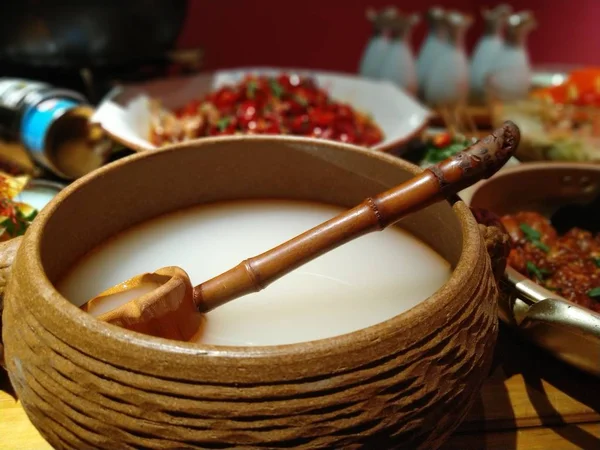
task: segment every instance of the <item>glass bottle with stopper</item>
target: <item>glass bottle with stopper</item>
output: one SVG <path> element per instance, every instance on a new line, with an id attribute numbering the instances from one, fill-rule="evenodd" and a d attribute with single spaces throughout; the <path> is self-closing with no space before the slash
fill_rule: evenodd
<path id="1" fill-rule="evenodd" d="M 392 20 L 390 20 L 390 28 L 392 36 L 392 43 L 387 51 L 382 65 L 380 71 L 379 78 L 393 82 L 401 87 L 410 94 L 417 95 L 417 79 L 416 68 L 414 58 L 410 44 L 410 36 L 414 27 L 419 21 L 419 16 L 416 14 L 405 15 L 399 14 Z"/>
<path id="2" fill-rule="evenodd" d="M 470 68 L 470 73 L 471 95 L 473 100 L 479 102 L 483 101 L 485 96 L 485 82 L 487 76 L 493 68 L 495 60 L 502 49 L 504 42 L 504 38 L 503 33 L 506 21 L 512 10 L 511 6 L 504 4 L 500 4 L 496 8 L 490 9 L 484 8 L 482 11 L 482 16 L 484 20 L 484 31 L 482 36 L 475 48 L 472 57 Z"/>
<path id="3" fill-rule="evenodd" d="M 391 44 L 389 25 L 390 21 L 398 14 L 396 8 L 390 7 L 378 12 L 371 8 L 366 11 L 367 18 L 373 25 L 373 33 L 365 49 L 359 65 L 359 72 L 362 76 L 372 78 L 378 78 L 381 66 Z"/>
<path id="4" fill-rule="evenodd" d="M 526 45 L 528 35 L 536 27 L 536 21 L 531 11 L 522 11 L 509 17 L 507 22 L 505 43 L 495 59 L 494 65 L 486 81 L 486 86 L 489 90 L 490 96 L 503 101 L 511 101 L 525 98 L 530 90 L 532 71 L 529 56 Z"/>
<path id="5" fill-rule="evenodd" d="M 104 134 L 99 125 L 91 122 L 94 110 L 87 102 L 85 98 L 76 92 L 57 88 L 45 83 L 19 79 L 0 78 L 0 134 L 5 139 L 19 142 L 34 161 L 63 179 L 75 179 L 103 165 L 109 158 L 112 148 L 110 141 Z"/>
<path id="6" fill-rule="evenodd" d="M 447 38 L 447 30 L 444 22 L 445 12 L 440 6 L 434 6 L 428 10 L 426 17 L 426 21 L 428 25 L 428 33 L 421 47 L 416 64 L 417 75 L 419 87 L 418 89 L 419 95 L 422 99 L 424 93 L 423 91 L 426 78 L 435 59 L 439 57 L 440 53 L 444 49 L 444 44 Z"/>

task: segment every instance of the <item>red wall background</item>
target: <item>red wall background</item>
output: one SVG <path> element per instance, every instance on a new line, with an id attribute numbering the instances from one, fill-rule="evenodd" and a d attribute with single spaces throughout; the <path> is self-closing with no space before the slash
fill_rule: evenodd
<path id="1" fill-rule="evenodd" d="M 180 38 L 180 47 L 201 47 L 205 49 L 205 69 L 228 68 L 237 66 L 262 65 L 303 67 L 352 72 L 356 71 L 358 61 L 371 32 L 370 26 L 365 18 L 365 10 L 369 6 L 378 8 L 393 5 L 406 12 L 424 12 L 429 7 L 437 4 L 473 14 L 476 20 L 468 35 L 469 46 L 473 45 L 481 31 L 480 7 L 495 6 L 499 1 L 479 0 L 307 0 L 300 1 L 284 0 L 191 0 L 186 24 Z M 600 0 L 508 0 L 515 10 L 529 9 L 535 12 L 539 27 L 530 35 L 529 48 L 534 64 L 600 64 Z M 416 52 L 426 30 L 423 22 L 415 30 L 413 45 Z"/>

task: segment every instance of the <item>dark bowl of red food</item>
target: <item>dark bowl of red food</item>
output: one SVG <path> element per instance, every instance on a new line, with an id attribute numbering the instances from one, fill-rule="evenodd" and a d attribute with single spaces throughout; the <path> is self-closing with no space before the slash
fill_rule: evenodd
<path id="1" fill-rule="evenodd" d="M 487 209 L 496 214 L 510 237 L 511 247 L 505 277 L 505 294 L 500 305 L 501 319 L 523 330 L 527 336 L 565 361 L 595 375 L 600 374 L 600 165 L 577 163 L 531 163 L 508 169 L 481 185 L 472 196 L 471 207 Z"/>

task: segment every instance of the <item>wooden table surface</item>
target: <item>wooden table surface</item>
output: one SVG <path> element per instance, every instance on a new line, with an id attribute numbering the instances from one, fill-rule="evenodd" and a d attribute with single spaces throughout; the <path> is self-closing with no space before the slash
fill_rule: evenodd
<path id="1" fill-rule="evenodd" d="M 466 420 L 445 445 L 442 450 L 569 450 L 573 449 L 600 450 L 600 380 L 582 373 L 562 363 L 522 340 L 509 329 L 502 327 L 492 371 Z M 0 375 L 0 449 L 13 450 L 41 450 L 50 448 L 31 424 L 20 405 L 14 398 L 6 375 L 3 371 Z"/>

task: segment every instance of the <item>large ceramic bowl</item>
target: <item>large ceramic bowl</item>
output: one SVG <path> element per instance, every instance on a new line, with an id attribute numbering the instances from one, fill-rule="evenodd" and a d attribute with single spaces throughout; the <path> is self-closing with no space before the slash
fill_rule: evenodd
<path id="1" fill-rule="evenodd" d="M 394 150 L 416 137 L 424 130 L 430 117 L 430 111 L 398 87 L 387 81 L 371 80 L 352 75 L 331 72 L 290 69 L 258 68 L 243 68 L 205 73 L 189 77 L 158 80 L 142 84 L 130 84 L 115 88 L 98 107 L 95 119 L 113 139 L 134 150 L 151 150 L 156 148 L 149 140 L 150 120 L 147 98 L 159 99 L 166 108 L 178 108 L 193 99 L 202 97 L 206 94 L 223 86 L 239 82 L 247 74 L 277 75 L 283 73 L 296 73 L 314 78 L 334 99 L 348 103 L 358 110 L 371 115 L 376 123 L 380 126 L 385 136 L 384 141 L 374 147 L 375 150 L 388 151 Z"/>
<path id="2" fill-rule="evenodd" d="M 450 279 L 436 293 L 408 311 L 375 326 L 332 338 L 290 345 L 255 347 L 219 347 L 152 338 L 98 321 L 63 298 L 53 285 L 78 258 L 115 233 L 160 214 L 207 202 L 227 199 L 270 198 L 310 199 L 348 207 L 412 177 L 419 169 L 394 157 L 346 145 L 288 137 L 235 137 L 209 139 L 153 152 L 143 152 L 104 167 L 68 186 L 44 209 L 28 231 L 16 257 L 5 300 L 4 327 L 5 360 L 11 381 L 30 420 L 55 448 L 224 448 L 232 446 L 247 448 L 437 448 L 463 419 L 489 370 L 497 331 L 497 289 L 480 227 L 464 203 L 438 203 L 401 221 L 402 226 L 434 248 L 454 266 Z"/>
<path id="3" fill-rule="evenodd" d="M 600 315 L 574 304 L 518 274 L 513 268 L 507 267 L 503 292 L 499 305 L 500 316 L 505 322 L 519 330 L 527 337 L 562 360 L 589 373 L 600 376 Z M 499 215 L 512 214 L 521 211 L 536 211 L 548 217 L 565 205 L 588 204 L 600 195 L 600 165 L 555 162 L 551 163 L 529 163 L 505 170 L 480 185 L 475 191 L 471 200 L 472 206 L 489 210 Z"/>

